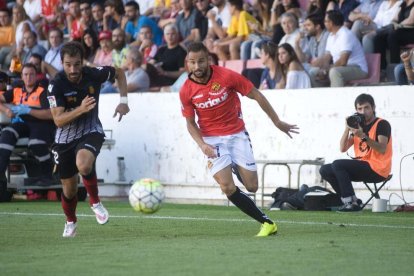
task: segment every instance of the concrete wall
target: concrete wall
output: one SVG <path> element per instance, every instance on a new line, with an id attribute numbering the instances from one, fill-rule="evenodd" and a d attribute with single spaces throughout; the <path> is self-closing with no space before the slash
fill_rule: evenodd
<path id="1" fill-rule="evenodd" d="M 339 158 L 348 158 L 347 155 L 339 152 L 339 140 L 344 130 L 345 118 L 355 112 L 354 99 L 361 93 L 369 93 L 375 98 L 378 116 L 385 118 L 391 123 L 393 139 L 393 178 L 387 186 L 388 191 L 382 195 L 387 198 L 394 191 L 401 197 L 400 184 L 403 189 L 405 198 L 410 201 L 414 201 L 414 161 L 411 155 L 402 161 L 400 173 L 400 163 L 403 156 L 414 152 L 414 88 L 410 86 L 387 86 L 383 87 L 365 87 L 284 91 L 263 91 L 283 121 L 299 125 L 300 134 L 291 139 L 274 127 L 257 103 L 247 98 L 242 99 L 243 111 L 247 129 L 251 136 L 256 159 L 313 159 L 320 157 L 329 162 Z M 146 177 L 156 178 L 166 184 L 168 199 L 182 199 L 192 202 L 227 202 L 206 168 L 206 159 L 186 130 L 185 120 L 180 114 L 180 104 L 178 94 L 129 94 L 131 112 L 119 123 L 113 116 L 114 110 L 119 100 L 119 95 L 102 95 L 100 103 L 100 117 L 105 129 L 112 129 L 116 144 L 111 150 L 102 150 L 97 163 L 98 176 L 111 183 L 117 182 L 117 156 L 125 157 L 127 182 Z M 271 192 L 275 187 L 288 185 L 286 169 L 273 167 L 268 170 L 265 181 L 266 191 Z M 305 166 L 301 172 L 300 183 L 313 184 L 318 183 L 317 167 Z M 292 166 L 292 185 L 297 186 L 297 166 Z M 394 194 L 391 198 L 392 203 L 399 204 L 403 202 Z M 365 199 L 368 194 L 363 189 L 356 194 Z M 364 188 L 362 184 L 354 183 L 357 189 Z M 351 149 L 348 154 L 354 155 Z"/>

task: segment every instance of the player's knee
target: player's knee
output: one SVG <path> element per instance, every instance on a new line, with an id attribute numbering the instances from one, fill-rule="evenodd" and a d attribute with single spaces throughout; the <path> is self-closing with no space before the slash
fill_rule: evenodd
<path id="1" fill-rule="evenodd" d="M 232 186 L 231 183 L 228 183 L 228 185 L 224 184 L 220 185 L 222 192 L 227 196 L 229 196 L 233 194 L 236 190 L 236 188 L 234 184 Z"/>
<path id="2" fill-rule="evenodd" d="M 251 193 L 256 193 L 258 189 L 258 184 L 257 180 L 255 181 L 253 181 L 245 185 L 247 191 Z"/>
<path id="3" fill-rule="evenodd" d="M 92 166 L 86 162 L 78 161 L 77 163 L 77 167 L 80 174 L 83 175 L 88 175 L 90 174 L 92 170 Z"/>

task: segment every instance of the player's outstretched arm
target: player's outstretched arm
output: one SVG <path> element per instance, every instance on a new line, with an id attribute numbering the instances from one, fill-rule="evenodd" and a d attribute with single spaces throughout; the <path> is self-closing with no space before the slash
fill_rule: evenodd
<path id="1" fill-rule="evenodd" d="M 118 87 L 120 92 L 120 96 L 121 96 L 120 102 L 116 108 L 113 117 L 116 117 L 117 114 L 119 114 L 119 120 L 117 121 L 121 121 L 122 117 L 127 114 L 130 110 L 128 105 L 127 90 L 127 84 L 125 74 L 123 70 L 119 68 L 114 69 L 116 70 L 115 77 L 118 83 Z"/>
<path id="2" fill-rule="evenodd" d="M 204 142 L 199 128 L 195 121 L 194 117 L 187 117 L 186 120 L 187 124 L 187 128 L 190 134 L 194 140 L 198 145 L 204 154 L 208 157 L 213 158 L 217 157 L 215 148 L 212 146 Z"/>
<path id="3" fill-rule="evenodd" d="M 291 138 L 292 138 L 291 133 L 300 133 L 296 130 L 300 129 L 295 125 L 292 125 L 280 120 L 276 112 L 270 104 L 268 100 L 266 98 L 260 91 L 253 87 L 251 91 L 247 96 L 250 98 L 257 101 L 260 106 L 264 112 L 268 115 L 276 127 L 280 129 L 281 131 L 285 133 Z"/>

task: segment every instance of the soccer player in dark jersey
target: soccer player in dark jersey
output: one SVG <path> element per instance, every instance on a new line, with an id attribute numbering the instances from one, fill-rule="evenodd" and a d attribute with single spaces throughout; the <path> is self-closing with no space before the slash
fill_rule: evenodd
<path id="1" fill-rule="evenodd" d="M 59 172 L 63 188 L 61 202 L 66 218 L 65 228 L 62 237 L 72 237 L 76 236 L 76 218 L 78 171 L 81 175 L 86 189 L 89 195 L 91 207 L 99 224 L 105 224 L 108 220 L 108 213 L 100 201 L 98 194 L 97 178 L 95 168 L 95 161 L 104 140 L 104 132 L 98 116 L 98 104 L 101 84 L 108 80 L 112 81 L 117 80 L 121 96 L 119 105 L 116 107 L 114 117 L 119 113 L 119 121 L 129 112 L 126 79 L 124 73 L 121 69 L 112 67 L 98 67 L 94 68 L 82 66 L 84 55 L 82 46 L 77 42 L 68 42 L 61 48 L 61 57 L 64 70 L 59 72 L 48 88 L 48 98 L 54 122 L 58 128 L 56 132 L 54 145 L 52 150 Z"/>
<path id="2" fill-rule="evenodd" d="M 193 43 L 188 46 L 187 52 L 187 68 L 190 73 L 180 92 L 180 97 L 182 105 L 182 113 L 187 121 L 187 129 L 204 154 L 208 157 L 208 166 L 214 178 L 218 183 L 222 191 L 232 203 L 245 213 L 262 224 L 260 232 L 256 236 L 263 237 L 278 233 L 276 224 L 263 213 L 249 196 L 241 191 L 235 184 L 232 177 L 232 166 L 236 169 L 241 177 L 242 182 L 249 192 L 257 192 L 258 186 L 257 166 L 254 159 L 249 137 L 244 124 L 241 113 L 241 104 L 237 93 L 257 101 L 260 106 L 273 122 L 275 126 L 292 138 L 290 133 L 298 133 L 296 125 L 291 125 L 281 121 L 271 105 L 260 91 L 255 88 L 251 82 L 233 71 L 217 66 L 209 64 L 209 57 L 207 48 L 201 43 Z M 195 114 L 198 118 L 198 122 L 195 121 Z"/>

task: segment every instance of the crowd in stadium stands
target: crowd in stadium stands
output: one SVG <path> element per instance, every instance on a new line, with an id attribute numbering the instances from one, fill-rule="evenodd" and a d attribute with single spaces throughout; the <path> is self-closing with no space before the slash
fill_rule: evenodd
<path id="1" fill-rule="evenodd" d="M 11 77 L 11 85 L 18 85 L 22 65 L 28 62 L 34 62 L 38 71 L 38 79 L 43 86 L 62 68 L 59 50 L 64 42 L 70 40 L 80 41 L 85 49 L 84 66 L 97 66 L 112 65 L 124 69 L 127 76 L 129 92 L 160 91 L 178 91 L 186 78 L 184 61 L 188 44 L 195 41 L 202 41 L 223 67 L 235 60 L 240 61 L 237 70 L 250 79 L 260 89 L 291 89 L 330 86 L 335 87 L 351 85 L 352 81 L 370 78 L 376 69 L 383 81 L 391 82 L 388 72 L 394 72 L 396 84 L 407 84 L 413 81 L 411 48 L 414 44 L 414 0 L 189 0 L 18 0 L 10 1 L 0 0 L 0 69 Z M 101 89 L 103 93 L 117 92 L 117 83 L 106 82 Z M 366 56 L 376 54 L 379 60 L 377 68 L 371 65 Z M 250 60 L 256 60 L 255 66 L 246 66 Z"/>

